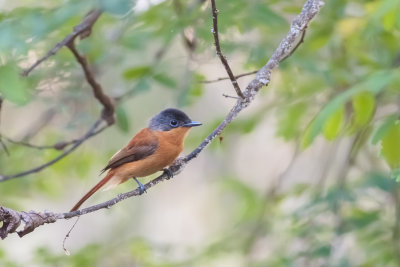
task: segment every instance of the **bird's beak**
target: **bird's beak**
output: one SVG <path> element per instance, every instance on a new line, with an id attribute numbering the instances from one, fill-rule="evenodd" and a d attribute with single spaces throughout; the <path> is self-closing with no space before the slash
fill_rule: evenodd
<path id="1" fill-rule="evenodd" d="M 182 126 L 184 127 L 193 127 L 202 125 L 202 123 L 196 121 L 192 121 L 188 123 L 186 123 Z"/>

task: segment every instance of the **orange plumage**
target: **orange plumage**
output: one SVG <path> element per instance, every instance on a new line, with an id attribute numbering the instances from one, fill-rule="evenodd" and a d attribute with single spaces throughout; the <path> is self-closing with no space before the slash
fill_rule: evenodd
<path id="1" fill-rule="evenodd" d="M 106 176 L 87 193 L 82 198 L 70 211 L 76 211 L 87 199 L 101 188 L 108 190 L 132 178 L 147 176 L 159 171 L 172 164 L 182 151 L 184 146 L 184 140 L 188 133 L 190 127 L 201 125 L 200 123 L 191 121 L 184 112 L 174 109 L 166 109 L 152 119 L 148 128 L 142 130 L 122 149 L 117 152 L 111 159 L 103 171 L 109 170 Z M 142 185 L 138 182 L 141 187 Z"/>

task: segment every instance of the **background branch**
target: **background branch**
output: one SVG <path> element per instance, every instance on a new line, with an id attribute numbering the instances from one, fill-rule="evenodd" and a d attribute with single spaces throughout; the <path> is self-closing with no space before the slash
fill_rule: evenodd
<path id="1" fill-rule="evenodd" d="M 282 62 L 292 55 L 297 49 L 304 41 L 305 36 L 306 32 L 306 28 L 302 33 L 302 34 L 299 41 L 297 43 L 292 49 L 290 53 L 289 53 L 279 62 Z M 212 80 L 208 80 L 200 81 L 200 83 L 208 84 L 209 83 L 213 83 L 221 81 L 230 79 L 230 77 L 222 77 Z M 235 79 L 238 79 L 242 77 L 248 76 L 254 74 L 258 72 L 258 70 L 253 71 L 249 72 L 248 72 L 234 76 Z"/>
<path id="2" fill-rule="evenodd" d="M 228 63 L 226 58 L 222 53 L 220 46 L 218 28 L 218 20 L 217 22 L 218 15 L 218 11 L 216 7 L 215 0 L 211 0 L 212 10 L 213 26 L 212 31 L 214 38 L 216 50 L 216 52 L 219 57 L 221 62 L 224 66 L 227 73 L 235 90 L 237 94 L 237 95 L 243 99 L 245 98 L 241 90 L 235 77 L 232 72 L 232 71 Z"/>
<path id="3" fill-rule="evenodd" d="M 212 80 L 208 80 L 200 81 L 200 83 L 205 83 L 203 84 L 212 83 L 219 82 L 219 81 L 231 79 L 228 77 L 222 77 Z M 236 80 L 237 79 L 254 74 L 255 74 L 259 71 L 258 70 L 254 70 L 256 71 L 253 71 L 241 74 L 234 76 Z"/>
<path id="4" fill-rule="evenodd" d="M 96 122 L 87 132 L 85 135 L 78 139 L 66 142 L 60 142 L 53 145 L 45 146 L 38 146 L 32 145 L 26 142 L 17 142 L 11 139 L 6 138 L 9 142 L 16 143 L 32 148 L 43 149 L 47 149 L 51 148 L 61 150 L 70 145 L 72 145 L 69 149 L 65 151 L 60 155 L 46 163 L 31 169 L 11 175 L 0 175 L 0 182 L 2 182 L 15 178 L 38 172 L 52 165 L 65 157 L 73 151 L 89 138 L 103 131 L 106 127 L 98 128 L 103 119 L 109 127 L 115 122 L 114 113 L 114 105 L 110 98 L 104 93 L 100 84 L 96 81 L 93 73 L 90 69 L 85 57 L 80 54 L 76 49 L 74 41 L 79 35 L 82 40 L 91 34 L 91 30 L 94 24 L 102 13 L 100 10 L 93 10 L 88 13 L 80 24 L 74 27 L 74 31 L 66 37 L 45 55 L 37 61 L 30 67 L 23 72 L 23 75 L 27 75 L 40 64 L 51 56 L 55 54 L 58 50 L 64 46 L 68 47 L 82 68 L 84 72 L 86 80 L 92 88 L 95 98 L 104 106 L 101 115 L 101 119 Z M 2 144 L 5 150 L 8 151 L 2 140 L 0 144 Z"/>
<path id="5" fill-rule="evenodd" d="M 68 141 L 61 141 L 56 143 L 52 145 L 38 145 L 32 144 L 28 142 L 22 141 L 17 141 L 5 136 L 2 136 L 3 139 L 10 143 L 17 145 L 21 145 L 26 147 L 40 150 L 53 149 L 58 150 L 62 150 L 69 146 L 78 142 L 79 142 L 80 139 L 75 139 Z"/>
<path id="6" fill-rule="evenodd" d="M 51 50 L 46 53 L 46 55 L 39 59 L 33 64 L 22 72 L 22 75 L 25 76 L 29 75 L 31 71 L 32 71 L 51 56 L 57 53 L 57 51 L 67 44 L 73 42 L 79 35 L 83 39 L 89 36 L 91 32 L 92 27 L 99 17 L 103 11 L 97 10 L 92 10 L 87 14 L 79 25 L 75 26 L 73 32 L 65 37 L 62 41 L 56 44 Z"/>
<path id="7" fill-rule="evenodd" d="M 206 138 L 202 142 L 197 148 L 184 158 L 180 158 L 169 169 L 175 174 L 180 173 L 188 162 L 197 157 L 202 150 L 216 137 L 220 134 L 225 127 L 237 116 L 239 112 L 248 106 L 253 100 L 260 88 L 269 84 L 270 80 L 271 71 L 279 65 L 279 64 L 291 50 L 296 38 L 300 37 L 309 23 L 319 11 L 324 3 L 319 0 L 308 0 L 303 7 L 302 11 L 293 21 L 289 32 L 279 45 L 265 66 L 259 70 L 256 76 L 248 85 L 244 93 L 244 99 L 238 99 L 235 105 L 226 117 L 214 131 Z M 49 212 L 41 213 L 33 211 L 27 212 L 18 212 L 4 207 L 0 207 L 0 221 L 4 222 L 0 230 L 0 235 L 2 239 L 6 238 L 8 234 L 16 232 L 21 237 L 31 232 L 38 226 L 48 223 L 53 223 L 60 219 L 67 219 L 99 210 L 99 209 L 108 208 L 123 200 L 140 194 L 139 189 L 134 190 L 117 196 L 117 197 L 103 203 L 80 210 L 72 212 L 62 213 L 53 213 Z M 145 185 L 147 190 L 167 178 L 167 174 L 162 174 Z M 20 225 L 22 221 L 25 227 L 18 232 L 17 229 Z"/>
<path id="8" fill-rule="evenodd" d="M 65 157 L 72 152 L 84 142 L 88 139 L 98 134 L 110 125 L 107 125 L 100 128 L 99 127 L 102 121 L 101 117 L 82 137 L 74 141 L 74 145 L 55 158 L 43 164 L 31 169 L 25 171 L 10 175 L 0 175 L 0 182 L 2 182 L 15 178 L 21 177 L 30 174 L 38 172 L 54 164 Z M 58 143 L 59 146 L 62 147 L 63 143 Z M 54 145 L 55 146 L 58 144 Z"/>
<path id="9" fill-rule="evenodd" d="M 114 106 L 110 98 L 104 93 L 102 88 L 100 84 L 95 80 L 94 75 L 90 69 L 84 56 L 80 55 L 76 48 L 74 42 L 74 38 L 68 43 L 66 45 L 71 51 L 81 66 L 84 72 L 86 80 L 90 85 L 92 87 L 93 93 L 95 97 L 103 106 L 102 114 L 102 118 L 106 121 L 108 125 L 112 125 L 115 121 L 114 114 Z"/>

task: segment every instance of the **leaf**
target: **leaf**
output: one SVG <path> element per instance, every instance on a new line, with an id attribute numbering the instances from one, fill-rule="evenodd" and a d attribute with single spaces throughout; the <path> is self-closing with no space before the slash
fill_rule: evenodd
<path id="1" fill-rule="evenodd" d="M 203 95 L 203 88 L 204 90 L 203 83 L 200 82 L 206 79 L 203 75 L 196 73 L 192 73 L 192 76 L 189 82 L 188 86 L 189 86 L 187 90 L 182 91 L 182 92 L 178 98 L 178 105 L 180 106 L 184 106 L 192 104 L 195 100 Z"/>
<path id="2" fill-rule="evenodd" d="M 177 87 L 177 83 L 171 78 L 165 74 L 161 73 L 160 73 L 153 75 L 153 79 L 164 86 L 175 89 Z"/>
<path id="3" fill-rule="evenodd" d="M 339 134 L 343 124 L 344 114 L 345 116 L 345 110 L 343 105 L 342 107 L 335 112 L 327 121 L 323 127 L 323 133 L 326 139 L 329 140 L 334 140 Z"/>
<path id="4" fill-rule="evenodd" d="M 396 182 L 400 182 L 400 168 L 397 168 L 392 170 L 390 175 L 392 179 L 393 178 Z"/>
<path id="5" fill-rule="evenodd" d="M 136 1 L 134 0 L 112 0 L 114 1 L 106 0 L 98 0 L 98 3 L 101 9 L 105 10 L 107 12 L 118 15 L 123 15 L 127 13 L 131 10 L 132 10 L 134 5 Z"/>
<path id="6" fill-rule="evenodd" d="M 128 80 L 135 79 L 145 76 L 149 75 L 151 73 L 152 69 L 150 66 L 144 65 L 146 66 L 139 66 L 131 68 L 125 70 L 123 74 L 124 79 Z"/>
<path id="7" fill-rule="evenodd" d="M 281 117 L 279 121 L 278 128 L 278 135 L 283 137 L 285 140 L 289 140 L 298 136 L 299 127 L 301 122 L 301 119 L 305 113 L 305 112 L 307 108 L 307 104 L 303 102 L 300 102 L 285 108 L 284 112 L 280 112 Z"/>
<path id="8" fill-rule="evenodd" d="M 194 97 L 199 97 L 203 95 L 203 92 L 204 88 L 202 83 L 200 82 L 204 80 L 205 80 L 205 76 L 197 73 L 194 73 L 194 76 L 192 81 L 191 86 L 189 89 L 189 96 Z"/>
<path id="9" fill-rule="evenodd" d="M 29 97 L 28 89 L 26 81 L 19 74 L 16 68 L 10 65 L 6 65 L 4 66 L 0 66 L 0 91 L 6 99 L 17 104 L 24 104 L 28 101 Z"/>
<path id="10" fill-rule="evenodd" d="M 380 214 L 379 211 L 374 210 L 372 211 L 366 211 L 359 208 L 355 208 L 351 210 L 349 215 L 347 219 L 346 217 L 346 222 L 351 224 L 352 225 L 352 229 L 359 229 L 363 227 L 365 227 L 375 222 L 379 219 Z"/>
<path id="11" fill-rule="evenodd" d="M 396 7 L 392 9 L 383 17 L 383 25 L 385 30 L 389 32 L 391 32 L 395 29 L 396 23 L 397 18 L 398 20 L 399 13 L 399 9 L 400 8 Z"/>
<path id="12" fill-rule="evenodd" d="M 119 105 L 116 110 L 116 123 L 119 128 L 123 132 L 129 132 L 130 128 L 130 124 L 128 115 L 127 114 L 125 109 L 120 105 Z"/>
<path id="13" fill-rule="evenodd" d="M 371 92 L 367 92 L 365 91 L 355 96 L 352 101 L 352 104 L 354 112 L 352 123 L 352 127 L 357 128 L 361 127 L 367 124 L 371 119 L 374 113 L 375 109 L 375 100 L 374 96 Z"/>
<path id="14" fill-rule="evenodd" d="M 381 143 L 381 154 L 385 160 L 392 169 L 395 169 L 400 167 L 400 125 L 398 120 L 390 124 L 389 128 L 386 133 L 383 137 Z"/>
<path id="15" fill-rule="evenodd" d="M 371 143 L 374 145 L 376 145 L 385 135 L 389 129 L 395 122 L 398 118 L 398 116 L 394 114 L 389 116 L 388 116 L 382 124 L 375 132 L 372 136 Z"/>
<path id="16" fill-rule="evenodd" d="M 361 82 L 340 94 L 333 98 L 318 114 L 310 124 L 303 138 L 303 146 L 307 146 L 311 144 L 317 135 L 321 133 L 325 124 L 330 117 L 336 112 L 349 100 L 356 95 L 364 91 L 369 92 L 373 94 L 377 94 L 379 92 L 398 75 L 396 71 L 380 71 L 371 75 L 365 80 Z"/>
<path id="17" fill-rule="evenodd" d="M 238 204 L 236 208 L 239 210 L 240 217 L 245 220 L 256 217 L 261 207 L 260 205 L 262 202 L 256 190 L 247 184 L 240 180 L 231 178 L 226 178 L 222 180 L 223 186 L 230 190 L 237 196 L 238 200 Z"/>

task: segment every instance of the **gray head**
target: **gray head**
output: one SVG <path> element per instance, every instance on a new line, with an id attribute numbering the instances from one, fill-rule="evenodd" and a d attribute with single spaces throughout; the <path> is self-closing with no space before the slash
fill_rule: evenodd
<path id="1" fill-rule="evenodd" d="M 190 127 L 199 126 L 202 124 L 199 122 L 193 121 L 183 112 L 177 109 L 169 108 L 162 111 L 151 119 L 150 123 L 148 128 L 152 130 L 161 131 L 168 131 L 176 128 L 183 127 Z"/>

